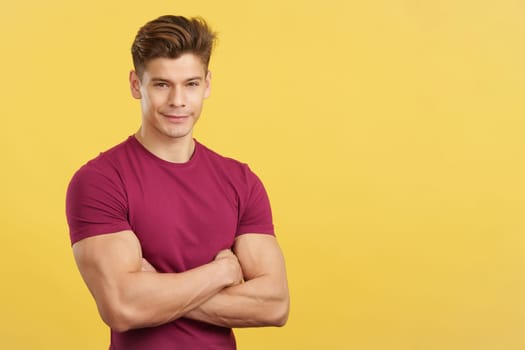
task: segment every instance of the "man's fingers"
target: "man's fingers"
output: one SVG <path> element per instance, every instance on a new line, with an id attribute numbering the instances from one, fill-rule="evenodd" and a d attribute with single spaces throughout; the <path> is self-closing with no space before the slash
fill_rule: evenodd
<path id="1" fill-rule="evenodd" d="M 225 249 L 223 250 L 222 250 L 216 255 L 215 260 L 225 258 L 229 258 L 236 257 L 232 251 L 231 249 Z"/>

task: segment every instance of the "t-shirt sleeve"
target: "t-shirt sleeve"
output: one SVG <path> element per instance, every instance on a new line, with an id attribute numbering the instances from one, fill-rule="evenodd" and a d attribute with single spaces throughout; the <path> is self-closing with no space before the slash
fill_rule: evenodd
<path id="1" fill-rule="evenodd" d="M 126 197 L 122 186 L 119 180 L 118 174 L 105 174 L 101 171 L 88 163 L 79 170 L 73 177 L 69 185 L 66 196 L 66 212 L 67 220 L 69 225 L 71 245 L 85 238 L 97 235 L 117 232 L 131 229 L 127 217 L 127 210 Z"/>
<path id="2" fill-rule="evenodd" d="M 244 201 L 241 201 L 239 217 L 239 223 L 236 236 L 248 233 L 258 233 L 274 235 L 274 228 L 270 203 L 267 193 L 260 179 L 246 166 L 245 172 L 245 176 L 247 187 L 246 195 L 244 197 Z"/>

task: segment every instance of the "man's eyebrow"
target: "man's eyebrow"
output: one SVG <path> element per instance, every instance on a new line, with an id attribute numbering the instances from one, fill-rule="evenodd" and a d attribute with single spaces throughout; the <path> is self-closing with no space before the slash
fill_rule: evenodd
<path id="1" fill-rule="evenodd" d="M 199 80 L 203 80 L 203 77 L 201 76 L 194 76 L 196 77 L 191 77 L 185 80 L 188 81 Z"/>
<path id="2" fill-rule="evenodd" d="M 201 76 L 196 76 L 188 78 L 184 81 L 187 82 L 197 80 L 201 80 L 205 79 Z M 157 81 L 166 82 L 170 82 L 170 80 L 168 79 L 163 78 L 159 77 L 155 77 L 151 78 L 151 81 Z"/>

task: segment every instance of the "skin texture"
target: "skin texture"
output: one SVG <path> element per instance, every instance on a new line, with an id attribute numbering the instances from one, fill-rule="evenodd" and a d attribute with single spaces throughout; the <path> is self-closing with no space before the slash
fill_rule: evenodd
<path id="1" fill-rule="evenodd" d="M 75 243 L 73 249 L 78 268 L 96 302 L 102 319 L 114 330 L 121 331 L 137 328 L 156 326 L 176 319 L 198 306 L 224 288 L 240 283 L 242 279 L 242 271 L 235 255 L 229 250 L 221 251 L 212 262 L 194 269 L 181 273 L 161 274 L 143 269 L 143 260 L 138 239 L 130 230 L 115 233 L 90 237 Z"/>
<path id="2" fill-rule="evenodd" d="M 231 327 L 282 326 L 287 322 L 289 308 L 289 298 L 284 259 L 276 239 L 272 236 L 259 234 L 244 234 L 235 239 L 234 250 L 243 271 L 244 283 L 234 285 L 224 289 L 184 316 L 220 326 Z"/>
<path id="3" fill-rule="evenodd" d="M 130 329 L 155 326 L 184 317 L 226 327 L 281 326 L 285 324 L 289 311 L 289 295 L 283 254 L 274 236 L 257 233 L 244 234 L 236 238 L 233 248 L 219 251 L 212 262 L 181 273 L 158 273 L 142 256 L 140 242 L 132 231 L 123 231 L 83 239 L 73 245 L 73 251 L 79 270 L 96 302 L 102 319 L 114 330 L 125 331 Z M 132 71 L 130 75 L 130 88 L 133 97 L 141 101 L 142 124 L 135 136 L 147 149 L 161 159 L 177 163 L 187 162 L 191 157 L 195 147 L 192 134 L 193 128 L 201 113 L 203 102 L 210 94 L 211 74 L 197 57 L 192 54 L 185 54 L 176 59 L 158 58 L 147 63 L 142 78 Z"/>
<path id="4" fill-rule="evenodd" d="M 194 149 L 192 134 L 193 128 L 199 118 L 204 101 L 210 94 L 211 72 L 206 70 L 199 58 L 191 54 L 185 54 L 176 59 L 159 58 L 151 60 L 146 64 L 142 79 L 134 72 L 130 72 L 130 84 L 132 96 L 141 101 L 142 117 L 142 126 L 136 134 L 137 139 L 150 151 L 162 159 L 173 162 L 182 163 L 188 161 Z"/>

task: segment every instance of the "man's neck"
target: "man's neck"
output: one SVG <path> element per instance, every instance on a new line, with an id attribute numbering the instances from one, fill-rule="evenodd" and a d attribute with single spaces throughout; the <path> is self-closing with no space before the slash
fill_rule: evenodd
<path id="1" fill-rule="evenodd" d="M 135 133 L 135 138 L 149 151 L 159 158 L 172 163 L 187 163 L 191 158 L 195 149 L 195 142 L 190 134 L 186 136 L 178 138 L 160 137 L 162 138 L 154 137 L 149 137 L 140 129 Z"/>

